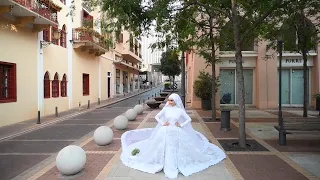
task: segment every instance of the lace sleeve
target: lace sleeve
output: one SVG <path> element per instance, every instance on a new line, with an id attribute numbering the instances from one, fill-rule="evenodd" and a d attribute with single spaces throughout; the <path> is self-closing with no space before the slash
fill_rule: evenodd
<path id="1" fill-rule="evenodd" d="M 186 111 L 182 110 L 181 113 L 182 111 L 182 115 L 181 115 L 184 120 L 186 120 L 181 124 L 181 128 L 182 127 L 191 122 L 192 120 L 188 114 L 187 115 Z"/>
<path id="2" fill-rule="evenodd" d="M 166 108 L 163 108 L 155 117 L 156 120 L 158 120 L 156 121 L 162 125 L 165 123 L 161 120 L 161 118 L 164 114 L 164 112 Z"/>

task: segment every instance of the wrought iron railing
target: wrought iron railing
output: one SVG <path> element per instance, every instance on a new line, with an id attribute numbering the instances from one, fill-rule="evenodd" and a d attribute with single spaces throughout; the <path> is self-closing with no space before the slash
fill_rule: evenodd
<path id="1" fill-rule="evenodd" d="M 49 0 L 13 0 L 13 1 L 26 8 L 44 17 L 49 20 L 54 21 L 52 22 L 58 23 L 57 15 L 57 11 L 61 11 L 61 7 L 56 6 L 58 5 L 51 4 Z"/>
<path id="2" fill-rule="evenodd" d="M 93 30 L 89 29 L 81 28 L 75 28 L 77 29 L 73 29 L 73 40 L 76 41 L 89 41 L 97 45 L 98 45 L 103 48 L 108 50 L 108 43 L 106 39 L 97 32 Z"/>

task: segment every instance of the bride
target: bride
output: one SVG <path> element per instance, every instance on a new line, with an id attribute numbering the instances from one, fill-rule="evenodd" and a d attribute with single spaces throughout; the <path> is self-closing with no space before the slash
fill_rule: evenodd
<path id="1" fill-rule="evenodd" d="M 165 106 L 155 117 L 159 124 L 154 128 L 137 129 L 125 132 L 121 137 L 122 149 L 121 159 L 123 164 L 131 168 L 145 172 L 154 174 L 164 169 L 165 176 L 171 179 L 177 178 L 179 172 L 186 176 L 199 172 L 209 167 L 218 163 L 227 157 L 225 154 L 220 148 L 215 145 L 210 143 L 206 137 L 192 128 L 191 119 L 187 114 L 182 104 L 182 102 L 178 94 L 171 94 Z"/>

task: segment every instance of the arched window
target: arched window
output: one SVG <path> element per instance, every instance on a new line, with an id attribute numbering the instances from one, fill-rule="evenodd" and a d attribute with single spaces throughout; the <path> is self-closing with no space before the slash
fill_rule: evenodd
<path id="1" fill-rule="evenodd" d="M 60 46 L 61 46 L 65 48 L 67 47 L 66 42 L 66 28 L 64 24 L 62 27 L 60 39 Z"/>
<path id="2" fill-rule="evenodd" d="M 48 71 L 47 71 L 44 76 L 44 98 L 50 98 L 50 75 Z"/>
<path id="3" fill-rule="evenodd" d="M 67 79 L 66 74 L 64 74 L 61 82 L 61 97 L 67 97 Z"/>
<path id="4" fill-rule="evenodd" d="M 52 82 L 52 97 L 59 97 L 59 77 L 58 73 L 55 73 L 54 80 Z"/>

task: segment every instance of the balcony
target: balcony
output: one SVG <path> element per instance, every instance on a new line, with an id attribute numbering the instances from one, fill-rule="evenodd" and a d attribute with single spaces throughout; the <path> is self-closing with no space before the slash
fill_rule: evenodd
<path id="1" fill-rule="evenodd" d="M 118 59 L 114 61 L 115 65 L 118 65 L 126 67 L 139 72 L 140 70 L 139 66 L 137 65 L 132 65 L 128 63 L 127 64 L 124 60 L 120 59 Z"/>
<path id="2" fill-rule="evenodd" d="M 84 28 L 75 28 L 77 29 L 73 29 L 73 48 L 78 49 L 76 48 L 80 48 L 82 52 L 83 51 L 89 50 L 89 54 L 94 54 L 95 56 L 99 56 L 105 53 L 109 50 L 109 44 L 106 38 L 101 35 L 97 32 L 92 29 Z"/>
<path id="3" fill-rule="evenodd" d="M 0 0 L 0 16 L 3 16 L 10 20 L 14 21 L 13 25 L 21 27 L 27 26 L 27 25 L 31 24 L 34 32 L 38 32 L 50 26 L 58 26 L 57 14 L 62 8 L 56 5 L 50 0 Z"/>

